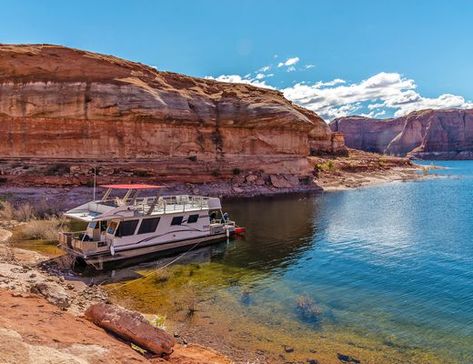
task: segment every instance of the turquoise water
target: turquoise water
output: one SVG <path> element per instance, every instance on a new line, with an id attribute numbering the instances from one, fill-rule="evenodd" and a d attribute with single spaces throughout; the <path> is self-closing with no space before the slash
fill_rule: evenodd
<path id="1" fill-rule="evenodd" d="M 207 260 L 210 269 L 216 275 L 235 271 L 236 281 L 245 282 L 240 285 L 208 281 L 202 291 L 212 291 L 215 305 L 219 304 L 219 295 L 234 296 L 238 311 L 277 331 L 281 328 L 275 317 L 283 317 L 316 332 L 336 330 L 345 330 L 377 338 L 384 346 L 401 350 L 421 348 L 448 357 L 450 362 L 473 363 L 473 161 L 435 162 L 449 169 L 435 171 L 445 177 L 418 182 L 401 182 L 354 190 L 329 193 L 308 197 L 292 197 L 224 202 L 225 208 L 238 223 L 247 228 L 246 238 L 214 247 Z M 321 312 L 315 317 L 302 317 L 295 304 L 300 296 L 309 297 Z"/>

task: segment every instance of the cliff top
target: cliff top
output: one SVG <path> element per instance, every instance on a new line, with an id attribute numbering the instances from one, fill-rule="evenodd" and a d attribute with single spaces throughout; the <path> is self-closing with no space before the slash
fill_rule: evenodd
<path id="1" fill-rule="evenodd" d="M 435 114 L 456 113 L 460 113 L 464 112 L 469 113 L 473 113 L 473 109 L 443 108 L 445 109 L 425 109 L 413 111 L 406 115 L 398 117 L 386 118 L 372 118 L 367 116 L 357 115 L 352 115 L 333 119 L 330 123 L 330 125 L 335 123 L 339 121 L 348 120 L 351 122 L 394 122 L 400 120 L 416 117 L 420 117 Z"/>
<path id="2" fill-rule="evenodd" d="M 0 44 L 0 84 L 16 83 L 23 84 L 34 82 L 108 84 L 122 86 L 132 86 L 140 92 L 140 100 L 134 100 L 139 105 L 145 103 L 140 101 L 144 96 L 148 101 L 151 97 L 161 102 L 163 94 L 175 97 L 176 104 L 196 100 L 198 104 L 196 108 L 207 108 L 218 102 L 223 102 L 233 109 L 228 116 L 236 119 L 235 125 L 250 123 L 254 127 L 256 123 L 274 127 L 286 127 L 308 129 L 314 127 L 323 128 L 325 123 L 317 114 L 294 104 L 283 97 L 282 93 L 276 90 L 265 89 L 246 84 L 225 83 L 213 80 L 193 77 L 170 72 L 159 71 L 143 64 L 122 59 L 117 57 L 55 45 L 41 44 Z M 172 105 L 167 105 L 168 119 L 176 119 L 176 110 L 172 110 Z M 193 105 L 184 112 L 193 114 Z M 209 116 L 203 115 L 204 121 Z"/>

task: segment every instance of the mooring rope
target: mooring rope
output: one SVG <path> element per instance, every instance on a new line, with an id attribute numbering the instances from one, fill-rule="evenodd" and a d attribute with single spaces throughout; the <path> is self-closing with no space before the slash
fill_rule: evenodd
<path id="1" fill-rule="evenodd" d="M 168 267 L 176 262 L 182 258 L 187 254 L 198 246 L 201 242 L 195 243 L 192 247 L 163 266 L 158 268 L 157 266 L 159 262 L 159 261 L 156 262 L 156 266 L 155 270 L 152 271 L 147 274 L 146 274 L 139 278 L 146 278 L 152 274 L 156 274 L 160 271 Z M 134 279 L 127 282 L 123 283 L 118 286 L 111 289 L 113 291 L 126 286 L 136 281 L 136 279 Z"/>

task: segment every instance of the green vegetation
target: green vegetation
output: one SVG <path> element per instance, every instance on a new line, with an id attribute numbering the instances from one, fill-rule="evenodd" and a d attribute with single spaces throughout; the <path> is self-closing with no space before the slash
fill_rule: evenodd
<path id="1" fill-rule="evenodd" d="M 45 172 L 46 177 L 47 176 L 60 176 L 65 175 L 70 173 L 70 166 L 65 164 L 59 163 L 58 163 L 50 166 L 49 166 Z"/>
<path id="2" fill-rule="evenodd" d="M 154 327 L 159 328 L 164 330 L 165 328 L 166 316 L 164 315 L 153 315 L 152 317 L 148 319 L 149 323 L 154 326 Z"/>
<path id="3" fill-rule="evenodd" d="M 50 217 L 46 219 L 36 219 L 34 218 L 23 224 L 19 226 L 17 237 L 21 239 L 28 240 L 43 240 L 47 242 L 57 242 L 58 238 L 58 232 L 60 228 L 64 223 L 64 220 L 56 217 Z"/>
<path id="4" fill-rule="evenodd" d="M 320 163 L 316 165 L 316 169 L 320 171 L 325 171 L 325 172 L 329 171 L 333 171 L 335 170 L 335 166 L 333 162 L 334 161 L 329 160 L 328 161 L 321 163 Z"/>

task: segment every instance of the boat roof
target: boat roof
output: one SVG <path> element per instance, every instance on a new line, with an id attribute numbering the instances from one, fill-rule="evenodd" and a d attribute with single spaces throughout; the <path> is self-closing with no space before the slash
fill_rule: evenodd
<path id="1" fill-rule="evenodd" d="M 137 190 L 156 189 L 164 188 L 164 186 L 157 185 L 143 184 L 110 184 L 108 185 L 100 185 L 100 187 L 114 189 L 124 189 L 128 190 L 133 189 Z"/>

